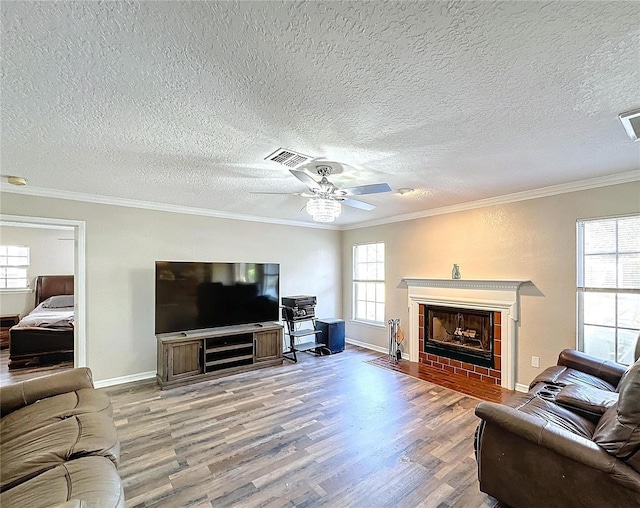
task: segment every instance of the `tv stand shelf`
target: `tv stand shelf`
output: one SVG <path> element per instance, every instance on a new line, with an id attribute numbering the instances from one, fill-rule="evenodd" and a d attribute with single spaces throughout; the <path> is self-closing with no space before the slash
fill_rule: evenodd
<path id="1" fill-rule="evenodd" d="M 316 318 L 311 316 L 300 319 L 292 319 L 292 309 L 285 306 L 282 313 L 286 326 L 285 335 L 289 336 L 289 350 L 283 353 L 284 357 L 297 363 L 297 352 L 310 351 L 318 353 L 326 348 L 326 343 L 318 341 L 318 335 L 322 333 L 321 331 L 316 329 L 315 324 Z M 305 322 L 312 324 L 314 328 L 310 328 L 296 329 L 296 324 Z M 296 339 L 300 339 L 305 337 L 308 342 L 296 343 Z"/>
<path id="2" fill-rule="evenodd" d="M 295 347 L 295 351 L 299 351 L 301 352 L 325 347 L 325 344 L 320 342 L 306 342 L 304 343 L 296 344 Z"/>
<path id="3" fill-rule="evenodd" d="M 261 324 L 235 326 L 195 332 L 191 334 L 183 333 L 157 336 L 158 356 L 157 382 L 162 388 L 175 385 L 198 381 L 208 378 L 220 376 L 283 363 L 282 347 L 283 327 L 277 323 L 259 323 Z"/>

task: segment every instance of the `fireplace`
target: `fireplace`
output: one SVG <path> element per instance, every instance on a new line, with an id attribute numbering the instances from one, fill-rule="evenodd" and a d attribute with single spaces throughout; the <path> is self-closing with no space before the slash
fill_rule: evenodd
<path id="1" fill-rule="evenodd" d="M 484 280 L 404 278 L 403 282 L 407 284 L 409 312 L 408 356 L 410 361 L 484 382 L 496 384 L 512 390 L 516 387 L 516 357 L 517 323 L 519 319 L 519 290 L 522 285 L 530 282 L 525 280 Z M 493 367 L 487 367 L 469 362 L 450 358 L 450 354 L 427 352 L 426 347 L 425 321 L 429 318 L 425 314 L 425 307 L 433 307 L 461 309 L 465 312 L 486 311 L 493 324 L 492 328 L 493 338 L 492 349 Z M 466 328 L 473 330 L 475 326 L 469 326 L 465 320 L 465 326 L 456 326 L 448 332 L 454 333 L 457 327 L 461 329 L 457 335 L 462 335 Z M 480 329 L 478 329 L 475 338 L 470 330 L 465 336 L 469 339 L 476 338 Z M 489 349 L 485 340 L 482 356 Z M 457 311 L 453 315 L 457 320 Z"/>
<path id="2" fill-rule="evenodd" d="M 424 332 L 424 352 L 489 368 L 494 368 L 494 313 L 490 311 L 444 306 L 423 305 L 424 309 L 422 309 Z"/>

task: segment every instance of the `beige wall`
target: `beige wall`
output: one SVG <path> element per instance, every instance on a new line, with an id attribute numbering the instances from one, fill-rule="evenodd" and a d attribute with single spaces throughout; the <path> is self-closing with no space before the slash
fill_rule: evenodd
<path id="1" fill-rule="evenodd" d="M 463 278 L 526 279 L 534 283 L 522 291 L 516 381 L 525 385 L 541 370 L 530 367 L 531 355 L 540 356 L 541 368 L 554 363 L 560 349 L 575 346 L 575 223 L 577 219 L 640 212 L 640 182 L 635 182 L 438 216 L 340 232 L 310 228 L 282 226 L 3 193 L 0 212 L 7 214 L 86 221 L 87 359 L 97 381 L 154 371 L 156 354 L 154 332 L 154 263 L 156 259 L 276 262 L 281 264 L 281 294 L 317 294 L 319 316 L 345 317 L 348 337 L 386 350 L 387 330 L 351 322 L 351 255 L 353 243 L 377 241 L 386 242 L 387 318 L 398 317 L 407 323 L 407 289 L 399 287 L 402 277 L 450 278 L 452 263 L 459 263 Z"/>
<path id="2" fill-rule="evenodd" d="M 72 230 L 1 226 L 0 231 L 0 240 L 3 245 L 18 245 L 30 247 L 30 258 L 29 277 L 30 291 L 0 293 L 0 311 L 3 315 L 16 313 L 24 316 L 34 308 L 34 297 L 35 280 L 38 275 L 62 275 L 74 273 L 74 236 Z"/>
<path id="3" fill-rule="evenodd" d="M 341 282 L 340 231 L 266 224 L 122 207 L 3 193 L 0 210 L 4 214 L 86 221 L 86 310 L 87 362 L 98 381 L 156 371 L 156 343 L 154 333 L 154 269 L 156 260 L 172 260 L 276 262 L 281 264 L 280 294 L 315 294 L 318 298 L 317 315 L 341 317 Z"/>
<path id="4" fill-rule="evenodd" d="M 533 286 L 525 287 L 521 293 L 521 317 L 518 328 L 516 383 L 527 384 L 545 367 L 554 364 L 560 350 L 576 346 L 576 219 L 640 212 L 640 182 L 630 183 L 524 201 L 385 225 L 351 230 L 343 232 L 342 261 L 343 265 L 344 315 L 347 320 L 347 337 L 387 349 L 387 334 L 385 330 L 355 323 L 348 320 L 352 315 L 351 265 L 352 247 L 355 243 L 384 241 L 386 245 L 386 319 L 399 317 L 405 325 L 408 318 L 406 288 L 398 287 L 403 277 L 450 278 L 453 263 L 459 263 L 463 279 L 495 279 L 532 280 Z M 540 357 L 540 369 L 531 368 L 531 355 Z"/>

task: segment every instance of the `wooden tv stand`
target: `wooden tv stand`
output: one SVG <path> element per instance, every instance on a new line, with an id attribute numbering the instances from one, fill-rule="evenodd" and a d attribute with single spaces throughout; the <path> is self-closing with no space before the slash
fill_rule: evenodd
<path id="1" fill-rule="evenodd" d="M 157 382 L 162 388 L 227 375 L 252 369 L 282 364 L 283 326 L 274 322 L 226 327 L 187 333 L 157 335 Z"/>

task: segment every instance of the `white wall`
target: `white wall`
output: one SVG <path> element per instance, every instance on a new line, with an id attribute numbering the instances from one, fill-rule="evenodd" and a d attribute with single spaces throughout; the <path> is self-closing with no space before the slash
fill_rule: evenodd
<path id="1" fill-rule="evenodd" d="M 453 263 L 459 263 L 463 279 L 496 279 L 531 280 L 534 284 L 521 290 L 521 318 L 518 328 L 516 383 L 528 384 L 544 367 L 555 364 L 559 351 L 576 346 L 576 219 L 640 212 L 640 182 L 630 183 L 518 202 L 379 226 L 344 231 L 342 251 L 344 303 L 347 337 L 386 349 L 388 340 L 386 330 L 351 322 L 352 310 L 351 260 L 353 243 L 384 241 L 386 245 L 386 319 L 399 317 L 407 330 L 407 289 L 399 286 L 403 277 L 450 278 Z M 531 355 L 540 357 L 540 369 L 531 368 Z"/>
<path id="2" fill-rule="evenodd" d="M 4 245 L 15 245 L 28 246 L 30 250 L 30 257 L 29 278 L 30 290 L 21 292 L 0 293 L 0 310 L 2 314 L 11 314 L 16 313 L 24 316 L 34 308 L 34 298 L 35 278 L 40 275 L 66 275 L 74 273 L 74 230 L 33 228 L 6 226 L 0 226 L 0 242 Z"/>
<path id="3" fill-rule="evenodd" d="M 289 294 L 315 294 L 318 299 L 317 315 L 325 317 L 341 317 L 342 304 L 340 287 L 341 281 L 340 235 L 337 231 L 249 222 L 38 197 L 3 192 L 0 211 L 5 214 L 78 220 L 86 222 L 87 363 L 98 381 L 156 371 L 156 342 L 154 334 L 154 269 L 156 260 L 171 260 L 276 262 L 281 264 L 280 294 L 285 296 Z"/>

